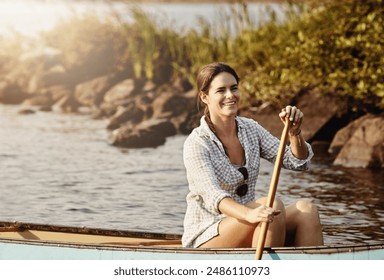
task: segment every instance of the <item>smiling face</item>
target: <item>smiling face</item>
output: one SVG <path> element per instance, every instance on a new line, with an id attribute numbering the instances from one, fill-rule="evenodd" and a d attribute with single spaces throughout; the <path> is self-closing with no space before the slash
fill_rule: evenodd
<path id="1" fill-rule="evenodd" d="M 227 72 L 222 72 L 214 77 L 209 87 L 208 94 L 202 94 L 200 97 L 202 101 L 208 106 L 210 114 L 211 119 L 214 120 L 218 118 L 223 118 L 234 117 L 237 115 L 240 99 L 240 94 L 238 88 L 238 84 L 236 78 L 231 74 Z"/>

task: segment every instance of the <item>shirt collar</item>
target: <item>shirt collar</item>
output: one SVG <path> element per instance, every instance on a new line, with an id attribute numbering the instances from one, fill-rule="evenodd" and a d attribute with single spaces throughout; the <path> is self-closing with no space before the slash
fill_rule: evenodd
<path id="1" fill-rule="evenodd" d="M 221 142 L 219 140 L 213 131 L 210 129 L 208 124 L 205 119 L 205 116 L 202 116 L 200 120 L 201 130 L 201 134 L 202 136 L 206 136 L 215 141 Z M 244 128 L 244 124 L 242 119 L 238 116 L 235 117 L 235 118 L 238 129 L 238 133 Z"/>

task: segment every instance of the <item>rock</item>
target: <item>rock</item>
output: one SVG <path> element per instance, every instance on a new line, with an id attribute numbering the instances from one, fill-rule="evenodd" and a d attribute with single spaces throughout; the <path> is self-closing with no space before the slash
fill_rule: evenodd
<path id="1" fill-rule="evenodd" d="M 315 160 L 319 160 L 326 161 L 330 163 L 332 159 L 331 158 L 329 155 L 328 150 L 330 146 L 330 143 L 327 141 L 313 141 L 311 144 L 312 149 L 314 153 L 314 158 Z"/>
<path id="2" fill-rule="evenodd" d="M 201 117 L 198 111 L 196 100 L 197 96 L 196 90 L 193 89 L 181 94 L 184 99 L 181 103 L 183 109 L 181 113 L 177 116 L 171 119 L 172 121 L 178 129 L 178 133 L 184 134 L 186 135 L 190 133 L 193 129 L 199 125 L 200 119 Z"/>
<path id="3" fill-rule="evenodd" d="M 108 125 L 107 124 L 107 129 L 111 130 L 119 128 L 122 124 L 126 122 L 130 122 L 131 124 L 135 125 L 141 122 L 142 121 L 145 114 L 144 111 L 139 108 L 133 103 L 130 106 L 126 107 L 121 107 L 123 106 L 118 107 L 117 111 L 116 112 L 111 118 Z"/>
<path id="4" fill-rule="evenodd" d="M 114 79 L 109 75 L 99 77 L 89 81 L 87 81 L 76 86 L 75 91 L 75 97 L 80 104 L 91 107 L 94 106 L 99 106 L 103 100 L 105 95 L 108 90 L 112 88 L 114 84 L 113 85 Z"/>
<path id="5" fill-rule="evenodd" d="M 325 126 L 330 122 L 334 122 L 334 118 L 341 115 L 346 112 L 347 108 L 347 104 L 345 100 L 341 100 L 330 93 L 322 94 L 314 90 L 312 90 L 299 97 L 298 102 L 294 105 L 297 107 L 304 113 L 304 122 L 302 128 L 302 132 L 304 139 L 310 141 L 316 138 L 320 138 L 323 140 L 327 139 L 329 141 L 332 139 L 335 132 L 337 132 L 332 129 L 328 129 L 327 131 L 323 131 L 322 134 L 330 134 L 328 135 L 321 135 L 321 137 L 316 137 L 318 132 Z"/>
<path id="6" fill-rule="evenodd" d="M 55 102 L 54 107 L 59 109 L 61 112 L 66 113 L 71 113 L 78 112 L 80 105 L 78 102 L 75 98 L 73 94 L 69 93 L 70 94 L 67 94 L 63 97 L 56 103 Z"/>
<path id="7" fill-rule="evenodd" d="M 178 123 L 178 132 L 182 134 L 187 135 L 191 133 L 193 129 L 199 126 L 199 124 L 201 116 L 198 114 L 194 112 L 188 112 L 186 116 L 184 117 L 182 114 L 179 118 L 182 120 L 179 122 Z"/>
<path id="8" fill-rule="evenodd" d="M 18 84 L 6 81 L 0 81 L 0 103 L 7 104 L 19 104 L 23 102 L 28 96 Z"/>
<path id="9" fill-rule="evenodd" d="M 352 136 L 365 119 L 369 118 L 372 116 L 370 115 L 366 115 L 354 121 L 353 121 L 343 128 L 338 131 L 335 135 L 332 141 L 328 150 L 328 152 L 332 155 L 336 156 L 340 151 L 345 144 Z"/>
<path id="10" fill-rule="evenodd" d="M 104 97 L 104 102 L 109 103 L 115 104 L 119 104 L 119 102 L 123 100 L 123 101 L 133 97 L 135 94 L 135 81 L 132 79 L 127 79 L 119 83 L 106 92 L 105 96 Z"/>
<path id="11" fill-rule="evenodd" d="M 338 135 L 335 136 L 335 142 L 339 143 L 345 139 L 346 143 L 341 149 L 334 162 L 335 165 L 341 165 L 346 167 L 367 168 L 384 168 L 384 115 L 377 116 L 369 115 L 357 120 L 347 128 L 344 129 L 349 132 L 341 131 L 340 136 L 342 140 L 340 140 Z M 331 146 L 335 146 L 335 144 L 331 144 Z M 346 136 L 350 135 L 349 138 Z"/>
<path id="12" fill-rule="evenodd" d="M 334 118 L 346 112 L 347 106 L 346 102 L 337 98 L 331 94 L 321 94 L 314 89 L 303 94 L 295 101 L 290 104 L 299 108 L 304 114 L 304 121 L 301 129 L 303 137 L 306 141 L 319 140 L 323 141 L 326 140 L 330 141 L 335 133 L 332 129 L 322 133 L 321 137 L 317 137 L 317 133 L 325 126 L 329 123 L 333 122 Z M 283 129 L 283 125 L 278 116 L 282 108 L 279 108 L 275 105 L 264 103 L 263 105 L 255 110 L 248 110 L 244 112 L 241 112 L 241 115 L 255 119 L 257 121 L 273 135 L 280 138 Z"/>
<path id="13" fill-rule="evenodd" d="M 47 87 L 49 88 L 44 88 L 41 92 L 42 95 L 46 95 L 51 97 L 53 103 L 55 103 L 57 102 L 64 97 L 69 95 L 72 94 L 70 90 L 66 87 L 62 85 L 56 85 L 58 86 Z"/>
<path id="14" fill-rule="evenodd" d="M 176 134 L 176 130 L 174 126 L 170 121 L 163 119 L 154 119 L 154 118 L 144 122 L 137 126 L 130 125 L 126 125 L 119 128 L 113 131 L 110 138 L 110 142 L 112 145 L 129 148 L 135 148 L 156 147 L 164 144 L 166 140 L 166 137 Z"/>
<path id="15" fill-rule="evenodd" d="M 41 106 L 39 109 L 39 111 L 47 112 L 51 112 L 52 110 L 52 106 Z"/>
<path id="16" fill-rule="evenodd" d="M 35 110 L 28 108 L 23 108 L 25 109 L 20 109 L 17 113 L 21 115 L 25 115 L 34 114 L 35 112 Z"/>
<path id="17" fill-rule="evenodd" d="M 54 103 L 52 98 L 51 95 L 44 94 L 40 94 L 38 95 L 34 95 L 31 97 L 26 99 L 23 103 L 24 105 L 37 106 L 49 107 L 53 105 Z"/>
<path id="18" fill-rule="evenodd" d="M 155 92 L 151 91 L 144 94 L 144 93 L 137 96 L 134 100 L 135 106 L 144 112 L 144 119 L 148 119 L 152 118 L 154 113 L 154 109 L 152 104 L 154 100 L 154 93 Z"/>
<path id="19" fill-rule="evenodd" d="M 192 84 L 187 80 L 189 79 L 184 78 L 176 77 L 174 81 L 172 83 L 173 87 L 174 87 L 180 92 L 188 92 L 193 89 L 193 88 Z"/>
<path id="20" fill-rule="evenodd" d="M 29 82 L 28 88 L 30 92 L 34 92 L 37 91 L 42 88 L 50 87 L 60 85 L 66 85 L 67 81 L 66 80 L 68 75 L 67 71 L 63 65 L 56 65 L 43 72 L 38 71 L 38 72 L 33 75 Z"/>
<path id="21" fill-rule="evenodd" d="M 154 111 L 154 116 L 162 116 L 175 117 L 190 111 L 196 111 L 195 106 L 196 108 L 195 101 L 195 95 L 192 91 L 185 94 L 178 92 L 172 87 L 163 87 L 158 90 L 159 92 L 154 101 L 152 106 Z"/>

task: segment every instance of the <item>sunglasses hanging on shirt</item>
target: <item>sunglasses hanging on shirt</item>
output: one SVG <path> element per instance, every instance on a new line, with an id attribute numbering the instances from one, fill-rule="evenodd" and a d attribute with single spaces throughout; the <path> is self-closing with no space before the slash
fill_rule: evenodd
<path id="1" fill-rule="evenodd" d="M 236 194 L 241 197 L 246 195 L 248 191 L 248 184 L 245 183 L 236 188 Z M 248 172 L 246 168 L 247 167 L 240 167 L 238 170 L 243 176 L 245 182 L 248 178 Z"/>

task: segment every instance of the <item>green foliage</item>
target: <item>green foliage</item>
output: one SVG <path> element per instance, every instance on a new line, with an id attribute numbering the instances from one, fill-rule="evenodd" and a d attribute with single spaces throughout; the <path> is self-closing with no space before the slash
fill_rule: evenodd
<path id="1" fill-rule="evenodd" d="M 194 85 L 197 74 L 202 66 L 211 62 L 219 59 L 219 52 L 220 40 L 213 35 L 210 26 L 210 24 L 202 19 L 201 18 L 199 24 L 200 28 L 199 30 L 193 29 L 189 30 L 181 39 L 182 45 L 183 47 L 179 49 L 182 55 L 178 59 L 174 61 L 173 66 L 180 75 L 186 77 L 190 83 Z"/>
<path id="2" fill-rule="evenodd" d="M 318 87 L 324 92 L 334 92 L 352 101 L 355 106 L 363 106 L 369 108 L 384 107 L 384 100 L 383 85 L 384 77 L 382 68 L 384 60 L 383 51 L 383 17 L 384 13 L 382 0 L 345 0 L 341 1 L 331 1 L 316 5 L 312 2 L 308 2 L 306 6 L 302 6 L 302 12 L 281 25 L 271 22 L 257 29 L 244 31 L 236 38 L 236 47 L 242 54 L 238 61 L 238 67 L 243 67 L 247 70 L 243 75 L 243 89 L 251 97 L 255 97 L 260 100 L 278 103 L 287 103 L 300 91 L 306 88 Z"/>
<path id="3" fill-rule="evenodd" d="M 132 14 L 135 22 L 131 25 L 125 25 L 127 44 L 127 52 L 131 59 L 136 78 L 141 78 L 145 75 L 148 79 L 152 79 L 154 75 L 154 66 L 160 55 L 160 51 L 157 47 L 156 43 L 160 37 L 156 25 L 149 16 L 147 16 L 141 11 L 137 9 L 133 9 Z"/>

